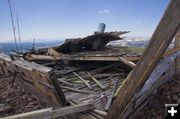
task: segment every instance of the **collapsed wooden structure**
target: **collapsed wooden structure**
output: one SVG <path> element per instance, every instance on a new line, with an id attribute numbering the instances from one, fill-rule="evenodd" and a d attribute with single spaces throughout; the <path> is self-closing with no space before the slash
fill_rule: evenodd
<path id="1" fill-rule="evenodd" d="M 0 72 L 2 76 L 6 76 L 13 75 L 14 77 L 13 82 L 15 82 L 28 91 L 34 94 L 41 100 L 47 103 L 53 107 L 59 107 L 57 108 L 50 108 L 33 112 L 5 117 L 5 119 L 28 118 L 34 117 L 35 118 L 51 118 L 68 115 L 74 113 L 79 113 L 75 116 L 79 118 L 105 118 L 107 119 L 132 118 L 134 111 L 143 107 L 147 100 L 146 99 L 162 84 L 176 75 L 177 75 L 180 70 L 179 65 L 180 57 L 179 46 L 180 38 L 178 29 L 180 26 L 180 0 L 172 0 L 152 37 L 150 42 L 141 58 L 130 56 L 130 60 L 126 56 L 120 55 L 102 56 L 104 55 L 99 56 L 83 54 L 77 55 L 63 55 L 53 50 L 50 56 L 31 54 L 26 55 L 26 59 L 41 60 L 44 58 L 48 61 L 66 60 L 87 61 L 92 61 L 90 60 L 98 61 L 101 57 L 101 61 L 105 60 L 108 61 L 121 61 L 117 63 L 98 68 L 97 67 L 88 69 L 80 67 L 76 69 L 70 67 L 62 68 L 50 68 L 45 66 L 55 66 L 58 64 L 53 62 L 40 65 L 41 64 L 34 63 L 2 54 L 0 54 Z M 107 74 L 108 73 L 97 75 L 105 70 L 111 73 L 112 67 L 116 67 L 116 71 L 121 71 L 118 67 L 119 63 L 123 63 L 131 68 L 133 68 L 129 75 L 123 75 L 114 73 L 113 77 Z M 175 35 L 176 33 L 175 48 L 166 54 L 165 51 Z M 92 84 L 86 80 L 90 79 L 96 87 L 92 91 Z M 77 83 L 74 90 L 74 85 L 68 81 L 73 81 Z M 138 61 L 136 66 L 132 61 Z M 105 102 L 105 106 L 102 108 L 102 102 Z M 96 80 L 103 76 L 103 80 Z M 72 88 L 64 86 L 69 84 Z M 164 58 L 160 60 L 163 55 L 164 53 Z M 106 60 L 106 58 L 111 58 L 110 60 Z M 70 104 L 72 106 L 65 107 Z M 71 93 L 73 92 L 79 92 L 77 93 Z M 115 101 L 113 102 L 114 97 Z"/>

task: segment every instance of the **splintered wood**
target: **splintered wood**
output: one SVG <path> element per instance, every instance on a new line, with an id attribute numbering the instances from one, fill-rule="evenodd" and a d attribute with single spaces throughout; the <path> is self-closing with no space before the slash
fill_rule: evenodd
<path id="1" fill-rule="evenodd" d="M 79 104 L 86 103 L 90 103 L 94 104 L 95 108 L 99 110 L 104 111 L 108 110 L 112 102 L 114 97 L 114 93 L 118 87 L 122 84 L 122 82 L 128 74 L 130 70 L 128 69 L 124 69 L 120 66 L 123 65 L 119 62 L 101 62 L 103 63 L 95 62 L 90 62 L 86 63 L 80 62 L 76 64 L 73 64 L 76 66 L 63 65 L 62 63 L 58 63 L 53 66 L 52 66 L 59 82 L 59 84 L 63 90 L 64 93 L 67 100 L 71 103 Z"/>
<path id="2" fill-rule="evenodd" d="M 14 76 L 13 82 L 14 82 L 27 91 L 35 95 L 38 99 L 51 105 L 56 107 L 61 105 L 65 102 L 65 98 L 62 93 L 61 96 L 59 90 L 61 90 L 60 87 L 55 87 L 54 84 L 56 81 L 53 76 L 53 72 L 51 68 L 45 67 L 44 66 L 33 63 L 30 63 L 27 61 L 19 59 L 14 61 L 7 55 L 1 53 L 0 56 L 0 72 L 1 76 L 15 75 Z"/>

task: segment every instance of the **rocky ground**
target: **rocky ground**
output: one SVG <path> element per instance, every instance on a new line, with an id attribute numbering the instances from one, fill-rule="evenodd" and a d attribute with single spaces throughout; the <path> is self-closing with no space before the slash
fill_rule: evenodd
<path id="1" fill-rule="evenodd" d="M 173 104 L 180 103 L 180 78 L 176 78 L 166 83 L 159 87 L 156 94 L 153 95 L 149 98 L 150 102 L 143 107 L 145 108 L 143 108 L 134 115 L 133 114 L 133 119 L 164 119 L 165 117 L 165 104 Z"/>
<path id="2" fill-rule="evenodd" d="M 10 79 L 0 78 L 0 117 L 6 116 L 9 115 L 13 115 L 19 113 L 27 112 L 43 108 L 43 105 L 30 94 L 26 92 L 16 85 L 11 86 L 12 82 Z"/>

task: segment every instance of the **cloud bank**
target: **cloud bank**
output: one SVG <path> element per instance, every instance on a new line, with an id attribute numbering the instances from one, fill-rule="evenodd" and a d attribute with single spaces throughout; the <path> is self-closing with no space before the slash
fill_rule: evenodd
<path id="1" fill-rule="evenodd" d="M 101 11 L 98 11 L 99 14 L 110 14 L 110 11 L 106 9 L 105 9 Z"/>

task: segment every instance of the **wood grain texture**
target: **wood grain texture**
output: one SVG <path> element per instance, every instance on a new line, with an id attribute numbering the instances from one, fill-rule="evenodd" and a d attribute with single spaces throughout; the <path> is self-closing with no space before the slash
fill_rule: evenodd
<path id="1" fill-rule="evenodd" d="M 180 26 L 176 34 L 175 38 L 174 47 L 176 48 L 180 46 Z"/>
<path id="2" fill-rule="evenodd" d="M 26 61 L 25 60 L 17 59 L 13 61 L 11 59 L 9 56 L 1 53 L 0 56 L 0 74 L 5 76 L 16 73 L 15 83 L 27 91 L 33 94 L 40 100 L 43 102 L 47 103 L 48 105 L 57 106 L 55 107 L 63 105 L 67 102 L 66 101 L 65 97 L 63 94 L 61 90 L 59 85 L 54 85 L 59 83 L 58 82 L 56 78 L 53 74 L 54 74 L 53 70 L 50 68 L 37 64 Z"/>
<path id="3" fill-rule="evenodd" d="M 53 110 L 54 109 L 50 108 L 35 111 L 19 114 L 15 115 L 2 118 L 3 119 L 48 119 L 53 118 L 60 117 L 70 114 L 82 112 L 89 110 L 95 109 L 93 108 L 95 107 L 91 104 L 82 104 L 78 105 L 66 107 L 61 108 Z"/>
<path id="4" fill-rule="evenodd" d="M 122 115 L 121 114 L 135 93 L 137 93 L 142 87 L 146 81 L 148 77 L 160 59 L 175 35 L 180 24 L 180 13 L 179 15 L 180 9 L 180 1 L 178 0 L 171 0 L 168 7 L 163 16 L 152 37 L 148 46 L 143 55 L 136 65 L 131 74 L 119 92 L 117 97 L 109 111 L 107 117 L 106 115 L 106 119 L 120 119 Z"/>

